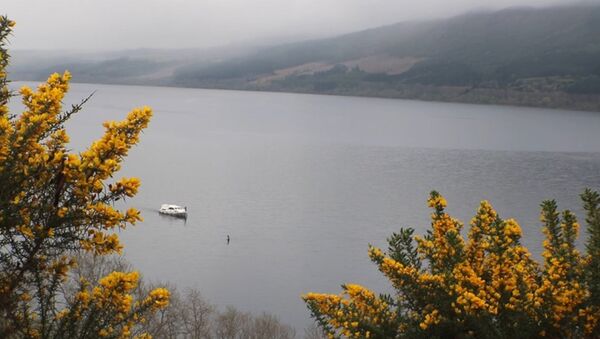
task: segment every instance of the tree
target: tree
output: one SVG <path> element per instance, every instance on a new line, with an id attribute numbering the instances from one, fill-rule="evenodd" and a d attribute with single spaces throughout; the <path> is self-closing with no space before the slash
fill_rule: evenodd
<path id="1" fill-rule="evenodd" d="M 580 227 L 574 215 L 569 210 L 559 213 L 555 201 L 542 202 L 541 219 L 545 236 L 542 266 L 533 260 L 529 251 L 520 243 L 521 229 L 515 219 L 502 220 L 487 201 L 482 201 L 465 240 L 461 233 L 463 224 L 445 211 L 446 201 L 437 191 L 431 193 L 428 203 L 433 210 L 431 228 L 424 237 L 413 236 L 413 229 L 404 229 L 388 238 L 389 247 L 386 253 L 375 247 L 369 246 L 369 256 L 395 288 L 395 296 L 377 295 L 363 286 L 351 284 L 343 285 L 343 295 L 308 293 L 303 298 L 318 324 L 330 338 L 346 337 L 367 338 L 526 338 L 544 337 L 559 338 L 600 337 L 600 197 L 597 192 L 587 190 L 581 195 L 587 215 L 588 232 L 587 253 L 582 255 L 574 244 Z"/>
<path id="2" fill-rule="evenodd" d="M 6 17 L 0 18 L 0 338 L 18 337 L 45 338 L 71 337 L 76 338 L 113 337 L 127 338 L 134 335 L 136 323 L 143 321 L 144 316 L 167 306 L 170 292 L 163 288 L 154 289 L 143 298 L 135 300 L 131 293 L 137 286 L 138 272 L 113 272 L 97 281 L 80 280 L 75 295 L 66 295 L 64 286 L 70 271 L 76 264 L 73 254 L 83 251 L 103 255 L 120 252 L 122 248 L 116 231 L 141 220 L 139 211 L 135 209 L 120 211 L 114 207 L 114 202 L 135 195 L 140 185 L 138 178 L 123 178 L 115 182 L 110 182 L 130 148 L 137 143 L 140 132 L 148 125 L 152 112 L 148 107 L 134 109 L 122 122 L 106 122 L 104 136 L 80 154 L 70 153 L 68 146 L 69 139 L 64 126 L 65 122 L 81 109 L 86 100 L 66 111 L 62 111 L 62 100 L 69 87 L 70 73 L 54 74 L 34 91 L 26 86 L 19 90 L 26 110 L 18 115 L 9 113 L 8 102 L 13 95 L 9 90 L 6 70 L 9 60 L 6 45 L 14 23 Z"/>

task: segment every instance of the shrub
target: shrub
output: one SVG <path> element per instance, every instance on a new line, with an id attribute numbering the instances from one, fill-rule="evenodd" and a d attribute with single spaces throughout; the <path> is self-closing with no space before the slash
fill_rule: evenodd
<path id="1" fill-rule="evenodd" d="M 587 254 L 581 254 L 574 244 L 580 227 L 574 215 L 568 210 L 559 215 L 555 201 L 542 202 L 541 219 L 545 236 L 542 266 L 533 260 L 529 251 L 520 243 L 521 228 L 514 219 L 502 220 L 487 201 L 482 201 L 465 240 L 461 233 L 463 224 L 445 211 L 446 200 L 435 191 L 431 193 L 428 203 L 433 210 L 431 228 L 424 237 L 414 236 L 412 228 L 404 229 L 388 238 L 389 247 L 386 253 L 375 247 L 369 246 L 369 256 L 394 287 L 395 295 L 377 295 L 364 287 L 352 284 L 343 285 L 343 295 L 308 293 L 303 298 L 316 321 L 329 337 L 386 338 L 520 338 L 549 337 L 553 338 L 600 337 L 600 194 L 587 189 L 581 196 L 586 210 L 589 236 L 586 247 Z"/>
<path id="2" fill-rule="evenodd" d="M 221 311 L 207 300 L 198 290 L 190 289 L 179 291 L 171 284 L 162 282 L 159 286 L 167 286 L 170 293 L 169 305 L 152 314 L 146 315 L 143 322 L 139 322 L 130 329 L 133 334 L 147 333 L 154 338 L 169 339 L 288 339 L 295 338 L 296 331 L 291 327 L 281 322 L 276 316 L 265 313 L 255 315 L 242 311 L 230 306 Z M 94 282 L 113 271 L 129 271 L 131 266 L 127 261 L 118 255 L 102 256 L 82 253 L 76 257 L 78 266 L 70 272 L 66 286 L 68 290 L 65 294 L 71 298 L 77 295 L 81 279 Z M 137 286 L 131 291 L 134 298 L 144 299 L 157 285 L 140 277 Z"/>
<path id="3" fill-rule="evenodd" d="M 66 111 L 62 111 L 62 101 L 69 87 L 70 73 L 54 74 L 34 91 L 26 86 L 19 90 L 26 110 L 18 115 L 9 114 L 8 102 L 12 94 L 9 90 L 6 70 L 9 58 L 5 47 L 14 23 L 5 17 L 0 18 L 0 337 L 53 338 L 73 337 L 86 338 L 102 337 L 113 338 L 127 338 L 133 336 L 131 329 L 147 315 L 168 305 L 169 293 L 165 288 L 154 289 L 142 298 L 134 299 L 132 294 L 138 283 L 138 272 L 111 272 L 97 281 L 79 280 L 74 295 L 67 295 L 64 288 L 70 271 L 76 264 L 73 254 L 82 250 L 102 255 L 120 252 L 122 247 L 115 231 L 142 219 L 136 208 L 121 212 L 112 205 L 118 200 L 134 196 L 140 184 L 138 178 L 126 178 L 109 183 L 131 147 L 137 143 L 139 134 L 148 125 L 152 110 L 146 107 L 133 110 L 122 122 L 106 122 L 104 136 L 80 154 L 70 153 L 67 147 L 69 139 L 64 127 L 65 122 L 81 109 L 86 100 Z M 139 337 L 147 337 L 143 332 Z"/>

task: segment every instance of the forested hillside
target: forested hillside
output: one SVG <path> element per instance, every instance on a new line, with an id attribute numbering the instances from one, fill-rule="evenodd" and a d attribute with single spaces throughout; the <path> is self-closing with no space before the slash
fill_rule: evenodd
<path id="1" fill-rule="evenodd" d="M 174 86 L 298 92 L 407 98 L 415 99 L 560 107 L 600 111 L 600 5 L 579 5 L 566 7 L 532 8 L 515 8 L 492 12 L 478 12 L 447 19 L 417 22 L 407 22 L 362 31 L 332 38 L 266 47 L 225 54 L 196 53 L 187 58 L 164 57 L 156 58 L 153 53 L 96 61 L 61 63 L 59 67 L 76 69 L 85 82 L 148 84 Z M 35 74 L 21 77 L 36 79 Z M 16 69 L 16 78 L 23 74 Z"/>

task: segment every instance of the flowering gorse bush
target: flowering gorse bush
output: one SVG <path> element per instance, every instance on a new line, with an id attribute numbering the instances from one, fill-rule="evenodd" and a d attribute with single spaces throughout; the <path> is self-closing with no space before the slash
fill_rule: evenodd
<path id="1" fill-rule="evenodd" d="M 404 229 L 388 238 L 389 246 L 387 253 L 376 247 L 369 246 L 369 257 L 390 281 L 396 292 L 395 296 L 377 295 L 362 286 L 348 284 L 343 286 L 343 295 L 308 293 L 303 297 L 316 321 L 330 338 L 346 337 L 365 338 L 527 338 L 541 337 L 562 338 L 600 338 L 600 194 L 587 189 L 582 195 L 589 235 L 584 255 L 574 246 L 580 228 L 573 213 L 568 210 L 559 215 L 555 201 L 543 201 L 541 216 L 545 236 L 542 266 L 533 260 L 529 251 L 520 243 L 521 229 L 515 219 L 502 220 L 487 201 L 482 201 L 465 240 L 461 233 L 463 224 L 445 211 L 446 200 L 435 191 L 431 193 L 428 203 L 433 210 L 431 228 L 425 236 L 413 236 L 413 229 Z"/>
<path id="2" fill-rule="evenodd" d="M 135 195 L 141 183 L 135 178 L 124 178 L 115 182 L 107 183 L 120 168 L 120 164 L 130 148 L 137 143 L 139 134 L 148 125 L 152 112 L 150 108 L 135 109 L 121 122 L 106 122 L 104 136 L 80 154 L 70 153 L 67 147 L 69 139 L 64 127 L 65 122 L 82 107 L 82 103 L 62 112 L 62 101 L 68 89 L 70 73 L 54 74 L 35 90 L 25 87 L 20 90 L 25 111 L 17 115 L 9 114 L 8 101 L 12 95 L 8 89 L 6 69 L 9 59 L 5 46 L 14 23 L 5 17 L 0 17 L 0 338 L 24 337 L 39 338 L 76 337 L 80 338 L 113 337 L 127 338 L 133 335 L 136 322 L 143 321 L 144 315 L 165 307 L 168 303 L 169 292 L 161 288 L 150 291 L 146 298 L 135 301 L 131 293 L 137 286 L 138 276 L 136 272 L 114 272 L 96 282 L 81 279 L 76 295 L 64 294 L 64 287 L 70 271 L 76 264 L 72 254 L 80 250 L 102 255 L 121 252 L 122 247 L 115 231 L 142 219 L 136 209 L 121 211 L 112 206 L 115 201 Z"/>

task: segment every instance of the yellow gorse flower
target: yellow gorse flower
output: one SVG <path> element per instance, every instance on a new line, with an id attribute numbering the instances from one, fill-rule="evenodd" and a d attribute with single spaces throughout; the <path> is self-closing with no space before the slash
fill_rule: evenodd
<path id="1" fill-rule="evenodd" d="M 307 293 L 303 298 L 320 326 L 331 338 L 344 337 L 370 337 L 384 338 L 402 336 L 461 336 L 468 332 L 473 336 L 491 334 L 484 331 L 494 328 L 497 333 L 517 333 L 526 337 L 545 336 L 559 337 L 570 336 L 591 336 L 600 330 L 600 306 L 592 300 L 594 279 L 584 277 L 584 267 L 590 267 L 591 256 L 583 257 L 574 245 L 579 226 L 573 214 L 567 211 L 563 213 L 562 220 L 555 211 L 555 202 L 544 202 L 541 220 L 544 224 L 544 253 L 545 263 L 543 267 L 531 259 L 531 254 L 521 243 L 522 229 L 515 219 L 502 220 L 489 202 L 482 201 L 475 216 L 471 221 L 467 239 L 463 239 L 461 231 L 462 223 L 446 213 L 446 201 L 438 192 L 432 192 L 428 205 L 433 209 L 431 228 L 425 237 L 413 236 L 411 229 L 404 229 L 389 239 L 390 252 L 386 254 L 380 249 L 370 245 L 368 255 L 390 281 L 396 292 L 396 298 L 387 297 L 381 298 L 362 286 L 346 284 L 342 295 Z M 585 196 L 588 201 L 588 222 L 598 230 L 598 253 L 600 253 L 600 220 L 593 218 L 600 218 L 600 195 L 594 195 L 588 191 Z"/>
<path id="2" fill-rule="evenodd" d="M 136 327 L 138 321 L 169 304 L 169 292 L 161 287 L 136 300 L 135 295 L 139 276 L 137 272 L 113 272 L 100 279 L 95 286 L 84 280 L 80 281 L 74 292 L 64 286 L 76 264 L 71 255 L 81 249 L 97 255 L 119 253 L 123 249 L 116 231 L 142 220 L 140 212 L 133 208 L 122 211 L 115 207 L 115 201 L 136 195 L 140 186 L 139 178 L 112 179 L 130 150 L 139 140 L 140 133 L 148 126 L 153 111 L 148 107 L 135 108 L 121 121 L 104 123 L 105 131 L 102 137 L 80 153 L 72 153 L 68 147 L 69 137 L 65 129 L 65 122 L 81 109 L 85 101 L 65 111 L 62 106 L 72 76 L 67 72 L 53 74 L 35 89 L 25 86 L 18 91 L 25 109 L 19 114 L 11 114 L 7 105 L 12 93 L 8 90 L 6 38 L 10 35 L 15 22 L 0 16 L 0 183 L 0 239 L 3 245 L 0 263 L 0 337 L 87 337 L 105 336 L 123 338 L 150 338 Z"/>

